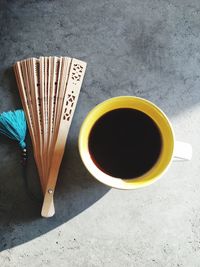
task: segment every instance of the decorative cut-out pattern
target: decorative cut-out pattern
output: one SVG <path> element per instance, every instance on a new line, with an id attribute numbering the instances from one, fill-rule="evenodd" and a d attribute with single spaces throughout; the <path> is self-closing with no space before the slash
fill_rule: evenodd
<path id="1" fill-rule="evenodd" d="M 69 93 L 66 101 L 66 102 L 63 118 L 63 120 L 65 120 L 69 121 L 71 117 L 72 109 L 75 101 L 75 97 L 76 98 L 74 94 L 73 94 L 74 92 L 72 91 L 70 95 Z"/>
<path id="2" fill-rule="evenodd" d="M 80 81 L 83 71 L 83 66 L 82 66 L 79 64 L 74 64 L 73 67 L 72 76 L 73 84 L 76 85 L 78 81 L 79 82 Z"/>

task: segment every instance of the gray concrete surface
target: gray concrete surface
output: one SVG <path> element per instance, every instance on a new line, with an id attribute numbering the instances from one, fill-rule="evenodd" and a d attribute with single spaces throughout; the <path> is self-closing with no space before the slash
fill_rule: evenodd
<path id="1" fill-rule="evenodd" d="M 23 0 L 13 1 L 0 1 L 0 112 L 21 107 L 13 72 L 11 66 L 15 61 L 32 56 L 49 55 L 67 55 L 88 61 L 88 67 L 78 105 L 71 129 L 67 147 L 60 174 L 56 192 L 56 216 L 48 220 L 40 218 L 40 205 L 29 200 L 26 194 L 21 176 L 20 157 L 17 145 L 2 137 L 0 141 L 0 267 L 52 266 L 63 267 L 91 266 L 178 267 L 200 267 L 200 150 L 199 146 L 200 128 L 200 48 L 200 0 L 173 0 L 98 0 L 27 1 Z M 121 191 L 109 188 L 99 183 L 88 174 L 80 160 L 77 147 L 77 138 L 80 126 L 88 111 L 98 103 L 110 97 L 120 95 L 134 95 L 144 97 L 154 102 L 162 108 L 172 121 L 177 139 L 190 142 L 194 149 L 193 161 L 184 163 L 174 163 L 166 174 L 156 184 L 137 191 Z M 29 181 L 36 194 L 40 193 L 37 174 L 30 150 L 29 165 Z"/>

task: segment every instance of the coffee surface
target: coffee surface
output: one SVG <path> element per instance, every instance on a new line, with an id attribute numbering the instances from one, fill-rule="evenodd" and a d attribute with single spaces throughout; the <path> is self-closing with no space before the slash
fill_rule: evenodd
<path id="1" fill-rule="evenodd" d="M 107 174 L 119 178 L 126 179 L 135 178 L 142 175 L 152 168 L 158 159 L 162 146 L 160 131 L 154 121 L 147 115 L 139 110 L 127 108 L 119 108 L 121 109 L 116 109 L 107 113 L 97 120 L 92 129 L 89 138 L 89 151 L 92 159 L 97 167 Z"/>

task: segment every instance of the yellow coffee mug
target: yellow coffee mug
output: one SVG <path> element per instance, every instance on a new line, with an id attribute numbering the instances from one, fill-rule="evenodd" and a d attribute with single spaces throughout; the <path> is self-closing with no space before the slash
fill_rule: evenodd
<path id="1" fill-rule="evenodd" d="M 79 149 L 80 155 L 84 164 L 87 169 L 96 179 L 105 184 L 112 187 L 120 189 L 135 189 L 146 186 L 156 181 L 168 168 L 173 159 L 178 160 L 190 160 L 192 157 L 192 148 L 190 144 L 182 142 L 175 141 L 173 128 L 169 120 L 162 110 L 155 105 L 151 102 L 145 99 L 137 97 L 129 96 L 122 96 L 118 97 L 112 98 L 101 103 L 94 108 L 89 113 L 86 117 L 81 127 L 79 135 Z M 138 110 L 143 112 L 149 116 L 156 124 L 160 131 L 162 142 L 162 148 L 158 159 L 154 165 L 149 171 L 138 177 L 131 179 L 123 179 L 116 177 L 111 176 L 107 174 L 97 167 L 93 161 L 91 156 L 89 152 L 89 148 L 88 146 L 90 133 L 94 125 L 98 119 L 108 112 L 120 108 L 130 108 Z"/>

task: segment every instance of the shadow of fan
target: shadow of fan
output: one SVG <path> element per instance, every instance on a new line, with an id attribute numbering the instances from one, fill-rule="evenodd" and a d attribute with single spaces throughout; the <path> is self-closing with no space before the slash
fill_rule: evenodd
<path id="1" fill-rule="evenodd" d="M 2 97 L 0 101 L 1 112 L 4 111 L 8 111 L 8 106 L 10 106 L 12 110 L 13 108 L 16 109 L 18 109 L 15 107 L 21 108 L 21 102 L 20 97 L 16 97 L 17 92 L 18 92 L 16 83 L 16 79 L 13 71 L 13 67 L 11 66 L 8 67 L 2 70 L 2 78 L 0 82 L 0 87 L 4 88 L 3 92 L 4 91 L 6 95 L 6 99 L 5 99 Z M 5 109 L 4 107 L 5 104 Z"/>
<path id="2" fill-rule="evenodd" d="M 0 148 L 0 152 L 2 156 L 0 164 L 0 251 L 14 247 L 29 241 L 65 223 L 92 205 L 102 197 L 110 189 L 94 180 L 83 165 L 80 158 L 77 145 L 77 141 L 69 136 L 66 148 L 66 153 L 64 156 L 60 170 L 55 195 L 55 205 L 56 213 L 54 217 L 47 219 L 42 218 L 40 214 L 41 210 L 42 202 L 38 202 L 31 199 L 26 190 L 22 175 L 22 167 L 20 163 L 21 157 L 21 153 L 17 143 L 12 141 L 1 135 L 0 140 L 1 144 Z M 8 101 L 0 103 L 1 111 L 8 111 L 7 105 L 12 109 L 21 106 L 17 91 L 17 87 L 12 67 L 3 70 L 2 86 L 7 89 L 5 92 Z M 30 138 L 28 137 L 27 143 L 28 151 L 28 172 L 27 177 L 30 190 L 39 197 L 41 197 L 41 188 L 37 170 L 33 156 Z"/>
<path id="3" fill-rule="evenodd" d="M 92 178 L 83 165 L 79 156 L 77 144 L 68 142 L 67 147 L 67 152 L 63 160 L 56 189 L 55 204 L 56 213 L 54 217 L 47 219 L 45 219 L 40 216 L 41 208 L 41 203 L 33 202 L 27 195 L 21 181 L 17 181 L 15 185 L 11 185 L 9 191 L 7 186 L 7 192 L 4 191 L 4 196 L 1 196 L 1 190 L 4 185 L 0 184 L 0 196 L 1 200 L 0 209 L 0 251 L 22 244 L 44 234 L 68 221 L 92 205 L 108 192 L 109 188 L 97 182 Z M 37 171 L 33 159 L 30 154 L 29 158 L 28 169 L 28 178 L 30 189 L 34 191 L 35 194 L 40 195 L 40 188 L 39 181 L 36 177 Z M 7 179 L 5 183 L 13 183 L 13 179 Z"/>

